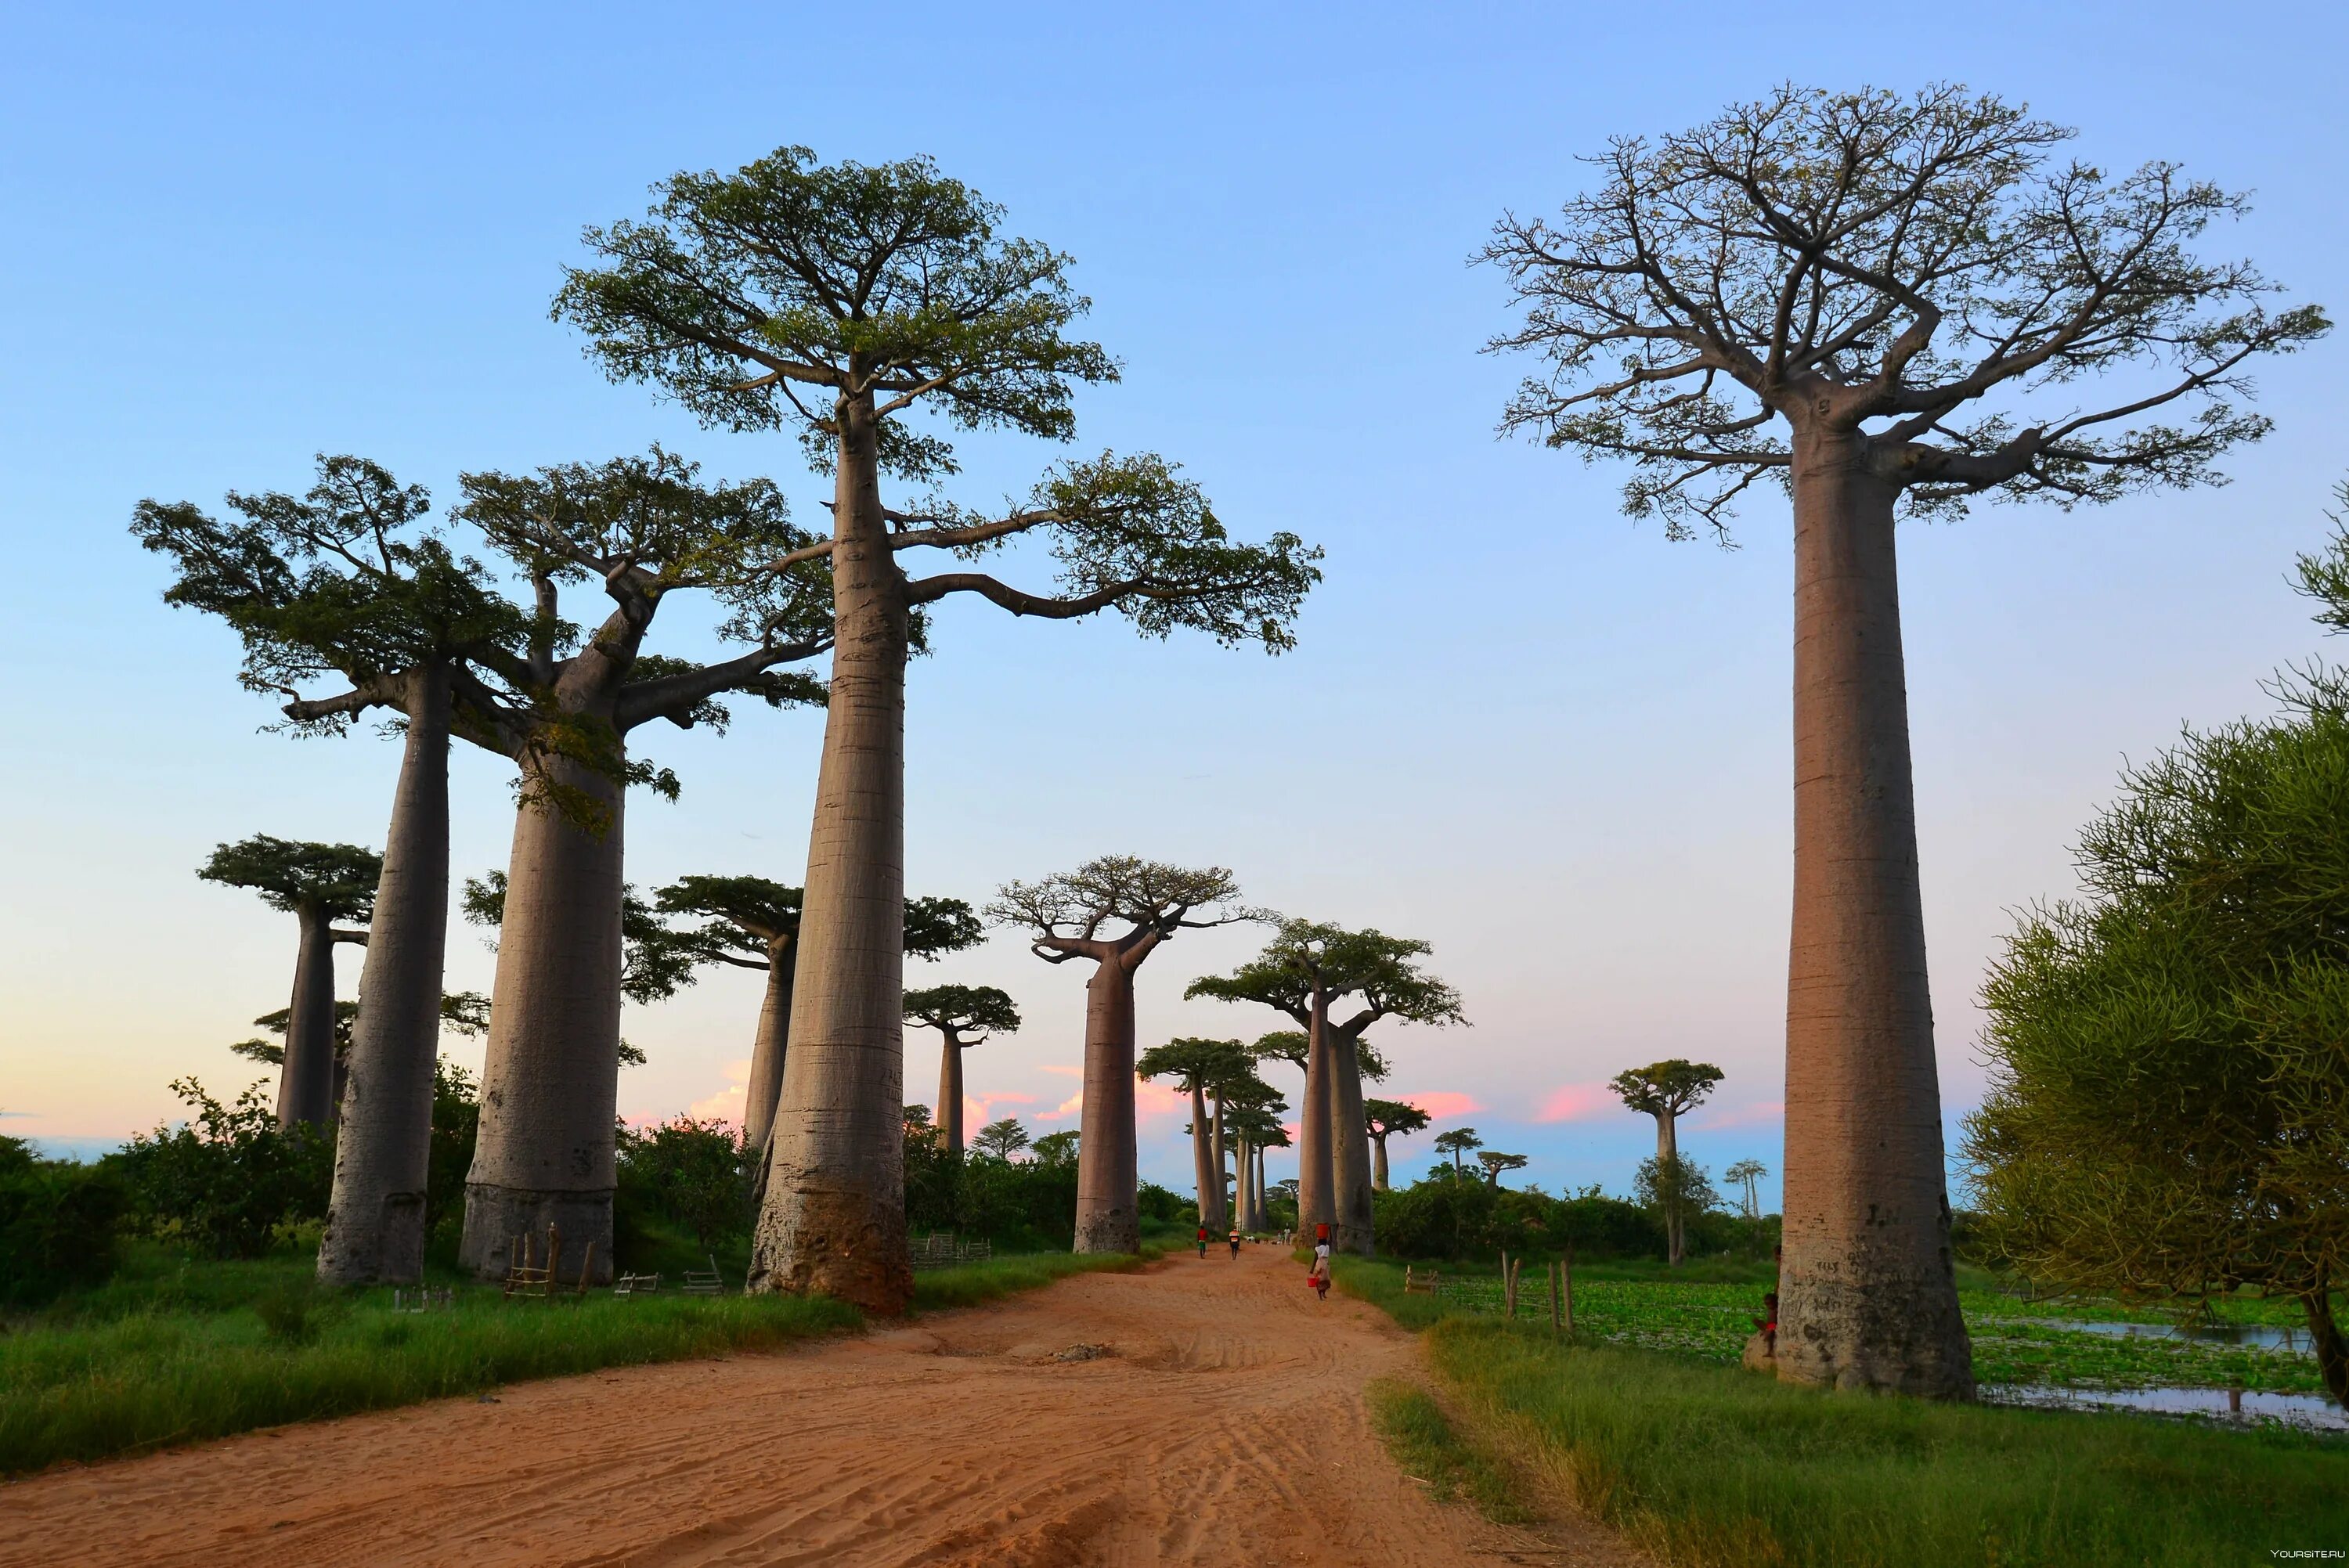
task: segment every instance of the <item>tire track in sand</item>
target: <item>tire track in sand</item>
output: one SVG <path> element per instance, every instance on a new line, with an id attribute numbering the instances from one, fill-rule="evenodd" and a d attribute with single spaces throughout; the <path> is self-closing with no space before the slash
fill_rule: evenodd
<path id="1" fill-rule="evenodd" d="M 774 1354 L 621 1369 L 506 1387 L 496 1404 L 455 1400 L 262 1432 L 141 1459 L 50 1471 L 0 1488 L 0 1564 L 415 1565 L 735 1568 L 775 1564 L 1037 1568 L 1164 1563 L 1428 1568 L 1512 1562 L 1614 1567 L 1645 1561 L 1611 1534 L 1574 1518 L 1534 1532 L 1488 1525 L 1464 1507 L 1437 1507 L 1388 1460 L 1371 1429 L 1361 1392 L 1368 1380 L 1416 1369 L 1413 1341 L 1370 1307 L 1338 1296 L 1318 1303 L 1285 1255 L 1252 1247 L 1240 1259 L 1177 1257 L 1136 1274 L 1082 1275 L 1003 1304 Z M 1064 1364 L 1055 1355 L 1073 1344 L 1108 1346 L 1111 1355 Z"/>

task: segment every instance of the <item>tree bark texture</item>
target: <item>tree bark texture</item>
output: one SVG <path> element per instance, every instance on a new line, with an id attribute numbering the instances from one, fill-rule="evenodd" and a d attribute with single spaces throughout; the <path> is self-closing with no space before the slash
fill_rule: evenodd
<path id="1" fill-rule="evenodd" d="M 962 1046 L 953 1029 L 944 1029 L 938 1096 L 936 1122 L 941 1131 L 942 1146 L 950 1156 L 959 1157 L 964 1150 Z"/>
<path id="2" fill-rule="evenodd" d="M 835 633 L 830 696 L 811 833 L 798 964 L 763 1201 L 754 1233 L 749 1289 L 829 1295 L 880 1315 L 902 1315 L 913 1292 L 904 1214 L 902 1015 L 905 674 L 910 624 L 903 575 L 893 558 L 877 487 L 877 428 L 870 397 L 840 405 L 833 562 Z"/>
<path id="3" fill-rule="evenodd" d="M 1222 1098 L 1218 1094 L 1214 1096 L 1210 1113 L 1212 1132 L 1212 1162 L 1216 1176 L 1214 1189 L 1217 1215 L 1216 1227 L 1219 1233 L 1228 1228 L 1230 1217 L 1226 1205 L 1225 1174 L 1227 1168 L 1226 1128 Z M 1237 1195 L 1236 1183 L 1231 1202 L 1237 1204 Z"/>
<path id="4" fill-rule="evenodd" d="M 1331 1123 L 1333 1096 L 1327 998 L 1317 991 L 1312 999 L 1308 1032 L 1307 1080 L 1300 1125 L 1299 1209 L 1299 1228 L 1307 1241 L 1316 1238 L 1319 1225 L 1331 1224 L 1334 1251 L 1335 1223 Z"/>
<path id="5" fill-rule="evenodd" d="M 1384 1135 L 1372 1139 L 1372 1181 L 1375 1190 L 1381 1191 L 1390 1191 L 1390 1171 L 1386 1140 Z"/>
<path id="6" fill-rule="evenodd" d="M 1254 1194 L 1252 1147 L 1245 1138 L 1234 1137 L 1233 1149 L 1236 1161 L 1235 1226 L 1245 1233 L 1259 1229 Z"/>
<path id="7" fill-rule="evenodd" d="M 1135 1021 L 1132 969 L 1112 951 L 1101 958 L 1088 989 L 1074 1252 L 1133 1253 L 1139 1249 L 1138 1182 L 1135 1119 Z"/>
<path id="8" fill-rule="evenodd" d="M 2345 1408 L 2349 1408 L 2349 1336 L 2345 1336 L 2332 1312 L 2329 1291 L 2322 1284 L 2301 1296 L 2309 1327 L 2321 1378 L 2332 1398 Z"/>
<path id="9" fill-rule="evenodd" d="M 547 801 L 533 800 L 518 810 L 495 972 L 476 1154 L 468 1179 L 460 1262 L 484 1278 L 506 1268 L 512 1237 L 528 1236 L 543 1249 L 548 1225 L 559 1227 L 566 1260 L 581 1260 L 594 1243 L 593 1281 L 611 1278 L 616 1112 L 622 973 L 623 789 L 608 777 L 558 754 L 535 762 L 556 784 L 584 794 L 610 813 L 605 832 L 592 832 Z"/>
<path id="10" fill-rule="evenodd" d="M 1896 568 L 1893 486 L 1873 473 L 1857 437 L 1797 428 L 1793 468 L 1795 539 L 1795 880 L 1788 986 L 1784 1251 L 1776 1363 L 1784 1380 L 1969 1399 L 1974 1392 L 1968 1338 L 1956 1297 L 1922 917 Z"/>
<path id="11" fill-rule="evenodd" d="M 335 1117 L 336 1027 L 335 940 L 329 915 L 306 903 L 298 909 L 299 944 L 288 1015 L 277 1104 L 277 1120 L 283 1129 L 304 1123 L 324 1129 Z"/>
<path id="12" fill-rule="evenodd" d="M 1684 1258 L 1683 1216 L 1681 1201 L 1676 1197 L 1666 1208 L 1667 1250 L 1668 1267 L 1678 1267 Z M 1659 1112 L 1656 1116 L 1658 1139 L 1657 1156 L 1660 1176 L 1667 1171 L 1669 1163 L 1677 1161 L 1676 1119 L 1671 1112 Z"/>
<path id="13" fill-rule="evenodd" d="M 1333 1206 L 1336 1215 L 1332 1249 L 1365 1256 L 1374 1256 L 1372 1171 L 1358 1053 L 1359 1034 L 1326 1025 L 1330 1068 L 1330 1148 Z"/>
<path id="14" fill-rule="evenodd" d="M 353 1026 L 329 1208 L 316 1268 L 320 1281 L 335 1284 L 419 1281 L 422 1275 L 426 1194 L 449 900 L 449 799 L 450 694 L 447 672 L 427 670 L 412 676 L 407 731 Z"/>
<path id="15" fill-rule="evenodd" d="M 1194 1082 L 1189 1090 L 1192 1105 L 1191 1129 L 1195 1171 L 1195 1181 L 1199 1224 L 1213 1233 L 1218 1228 L 1220 1214 L 1221 1168 L 1216 1153 L 1204 1092 L 1200 1086 Z"/>
<path id="16" fill-rule="evenodd" d="M 771 946 L 767 981 L 755 1037 L 750 1074 L 746 1088 L 744 1131 L 745 1148 L 763 1155 L 770 1145 L 787 1047 L 795 966 L 795 948 L 787 943 L 779 949 Z"/>

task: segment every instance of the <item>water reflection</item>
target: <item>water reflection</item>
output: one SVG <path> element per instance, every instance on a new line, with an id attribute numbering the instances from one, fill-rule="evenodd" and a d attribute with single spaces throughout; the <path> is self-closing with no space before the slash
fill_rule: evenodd
<path id="1" fill-rule="evenodd" d="M 2192 1326 L 2044 1318 L 2006 1318 L 1984 1321 L 1982 1327 L 1990 1330 L 2002 1322 L 2121 1337 L 2168 1338 L 2313 1355 L 2313 1347 L 2306 1329 L 2270 1325 L 2200 1324 Z"/>
<path id="2" fill-rule="evenodd" d="M 2324 1396 L 2199 1387 L 2165 1387 L 2126 1389 L 2064 1387 L 2047 1385 L 1986 1385 L 1979 1391 L 1984 1402 L 2044 1408 L 2135 1410 L 2244 1420 L 2270 1419 L 2311 1429 L 2349 1430 L 2349 1413 Z"/>

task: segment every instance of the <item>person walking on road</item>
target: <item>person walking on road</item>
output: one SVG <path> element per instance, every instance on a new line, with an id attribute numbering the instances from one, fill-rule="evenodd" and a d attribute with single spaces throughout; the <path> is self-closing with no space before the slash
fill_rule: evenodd
<path id="1" fill-rule="evenodd" d="M 1206 1254 L 1208 1233 L 1202 1224 L 1196 1231 L 1196 1242 L 1199 1259 L 1204 1260 Z"/>
<path id="2" fill-rule="evenodd" d="M 1241 1237 L 1238 1230 L 1235 1229 L 1230 1232 L 1228 1238 L 1229 1250 L 1232 1260 L 1237 1261 L 1241 1252 Z"/>
<path id="3" fill-rule="evenodd" d="M 1325 1234 L 1321 1239 L 1317 1240 L 1314 1249 L 1314 1260 L 1309 1274 L 1309 1280 L 1317 1293 L 1317 1299 L 1325 1301 L 1330 1285 L 1331 1250 Z"/>

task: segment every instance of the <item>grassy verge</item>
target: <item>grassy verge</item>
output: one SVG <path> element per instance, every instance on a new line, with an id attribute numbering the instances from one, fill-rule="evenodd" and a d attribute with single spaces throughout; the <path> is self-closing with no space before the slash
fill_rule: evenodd
<path id="1" fill-rule="evenodd" d="M 2131 1416 L 1942 1406 L 1916 1400 L 1795 1388 L 1683 1352 L 1551 1339 L 1547 1326 L 1446 1314 L 1427 1297 L 1400 1294 L 1401 1270 L 1349 1262 L 1338 1273 L 1341 1287 L 1422 1325 L 1432 1366 L 1497 1439 L 1562 1477 L 1598 1515 L 1674 1564 L 1867 1568 L 1870 1565 L 2193 1565 L 2271 1562 L 2272 1552 L 2349 1549 L 2349 1442 L 2276 1429 L 2228 1430 Z"/>
<path id="2" fill-rule="evenodd" d="M 487 1391 L 501 1384 L 728 1352 L 768 1349 L 861 1326 L 854 1309 L 824 1298 L 655 1295 L 526 1305 L 506 1305 L 495 1288 L 458 1282 L 455 1307 L 416 1315 L 391 1312 L 389 1290 L 325 1295 L 309 1285 L 310 1259 L 295 1253 L 242 1263 L 185 1262 L 154 1249 L 133 1255 L 118 1279 L 0 1334 L 0 1475 L 21 1473 L 63 1460 L 96 1460 L 280 1424 Z M 1143 1258 L 1061 1254 L 1006 1257 L 916 1276 L 916 1310 L 977 1305 L 1089 1270 L 1135 1268 Z"/>
<path id="3" fill-rule="evenodd" d="M 1464 1496 L 1486 1519 L 1502 1523 L 1526 1523 L 1537 1516 L 1518 1501 L 1506 1475 L 1482 1454 L 1462 1439 L 1440 1407 L 1424 1390 L 1394 1379 L 1378 1379 L 1367 1390 L 1372 1421 L 1391 1455 L 1407 1476 L 1426 1483 L 1434 1500 L 1450 1504 Z"/>

